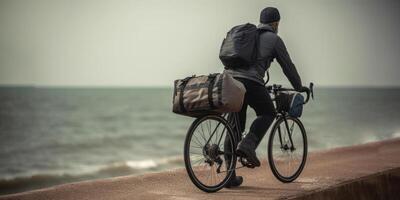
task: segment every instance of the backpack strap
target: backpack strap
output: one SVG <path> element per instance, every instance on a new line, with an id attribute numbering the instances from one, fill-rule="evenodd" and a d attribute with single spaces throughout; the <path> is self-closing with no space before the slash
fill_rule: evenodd
<path id="1" fill-rule="evenodd" d="M 256 47 L 254 48 L 256 48 L 256 52 L 255 57 L 256 57 L 255 61 L 257 62 L 258 53 L 259 47 L 259 42 L 260 44 L 259 39 L 261 34 L 265 32 L 271 32 L 273 31 L 263 29 L 257 28 L 258 33 L 256 37 L 257 37 Z M 264 83 L 265 86 L 269 81 L 270 79 L 269 73 L 269 69 L 267 69 L 266 72 L 267 76 L 267 80 Z"/>
<path id="2" fill-rule="evenodd" d="M 255 52 L 253 56 L 254 56 L 254 62 L 257 63 L 259 49 L 260 43 L 260 35 L 265 32 L 268 32 L 268 30 L 257 28 L 256 40 L 254 48 L 255 48 L 254 50 Z"/>

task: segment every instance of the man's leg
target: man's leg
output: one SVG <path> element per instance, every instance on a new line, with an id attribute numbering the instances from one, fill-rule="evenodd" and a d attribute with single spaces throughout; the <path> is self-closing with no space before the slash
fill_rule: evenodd
<path id="1" fill-rule="evenodd" d="M 250 106 L 255 110 L 257 117 L 252 123 L 250 128 L 250 132 L 254 134 L 257 138 L 257 146 L 258 146 L 260 142 L 265 135 L 268 129 L 272 123 L 276 116 L 276 112 L 269 94 L 267 94 L 267 100 L 261 104 L 257 102 L 256 102 Z"/>
<path id="2" fill-rule="evenodd" d="M 229 170 L 229 166 L 231 165 L 232 159 L 231 161 L 232 156 L 231 145 L 233 141 L 230 140 L 228 136 L 225 137 L 224 146 L 224 156 L 225 160 L 226 170 Z M 243 181 L 243 177 L 239 176 L 236 176 L 236 172 L 233 168 L 233 174 L 230 181 L 229 181 L 225 187 L 229 188 L 232 187 L 236 187 L 241 185 Z M 236 162 L 236 160 L 235 160 L 232 162 Z"/>
<path id="3" fill-rule="evenodd" d="M 240 125 L 240 131 L 241 135 L 244 131 L 245 130 L 246 118 L 247 107 L 248 105 L 245 97 L 241 111 L 238 113 Z M 224 152 L 225 152 L 224 156 L 226 163 L 226 164 L 227 171 L 231 163 L 230 154 L 232 153 L 230 150 L 231 141 L 230 140 L 228 136 L 226 135 L 224 143 Z M 229 188 L 231 187 L 235 187 L 239 186 L 243 182 L 243 178 L 240 176 L 236 176 L 236 172 L 234 170 L 233 175 L 231 181 L 225 186 Z M 232 127 L 234 128 L 235 131 L 236 129 L 236 127 Z"/>
<path id="4" fill-rule="evenodd" d="M 254 109 L 258 117 L 253 121 L 249 132 L 246 136 L 239 144 L 237 149 L 237 153 L 242 156 L 245 156 L 249 162 L 255 166 L 259 166 L 260 162 L 256 155 L 255 151 L 258 145 L 266 133 L 269 127 L 272 123 L 276 115 L 275 109 L 272 101 L 270 97 L 268 92 L 265 87 L 254 82 L 248 83 L 246 95 L 247 93 L 247 101 L 248 105 Z"/>

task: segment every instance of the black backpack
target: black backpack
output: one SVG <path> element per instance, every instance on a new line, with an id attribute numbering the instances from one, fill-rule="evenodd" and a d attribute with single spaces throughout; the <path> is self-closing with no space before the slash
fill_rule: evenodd
<path id="1" fill-rule="evenodd" d="M 257 55 L 258 29 L 254 24 L 246 23 L 247 24 L 239 25 L 234 27 L 228 32 L 226 37 L 223 41 L 220 50 L 219 57 L 226 69 L 244 68 L 248 68 L 251 64 L 255 63 Z"/>

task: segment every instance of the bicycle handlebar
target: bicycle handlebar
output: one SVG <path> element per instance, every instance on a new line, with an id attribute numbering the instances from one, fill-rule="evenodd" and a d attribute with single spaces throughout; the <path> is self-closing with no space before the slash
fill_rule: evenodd
<path id="1" fill-rule="evenodd" d="M 297 92 L 303 93 L 304 91 L 307 95 L 306 99 L 304 103 L 304 104 L 308 103 L 308 102 L 310 98 L 310 95 L 313 100 L 314 98 L 314 93 L 313 89 L 314 85 L 311 81 L 308 88 L 304 86 Z M 280 91 L 297 91 L 297 90 L 290 88 L 283 88 L 282 85 L 273 84 L 273 85 L 266 86 L 267 90 L 270 91 L 274 92 L 274 94 L 275 94 Z"/>

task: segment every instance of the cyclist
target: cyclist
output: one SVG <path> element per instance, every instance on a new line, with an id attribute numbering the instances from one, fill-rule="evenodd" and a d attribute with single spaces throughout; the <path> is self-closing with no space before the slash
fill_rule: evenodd
<path id="1" fill-rule="evenodd" d="M 269 94 L 264 85 L 264 76 L 274 58 L 278 61 L 284 73 L 289 80 L 292 86 L 298 91 L 302 90 L 302 83 L 294 64 L 293 64 L 282 39 L 277 35 L 280 18 L 279 9 L 272 7 L 268 7 L 263 9 L 260 15 L 260 23 L 258 27 L 260 31 L 259 46 L 256 63 L 246 69 L 241 68 L 224 70 L 244 84 L 246 91 L 243 107 L 239 113 L 241 132 L 245 130 L 246 112 L 248 105 L 255 110 L 257 117 L 252 123 L 249 132 L 243 140 L 238 145 L 236 151 L 237 155 L 244 157 L 252 167 L 256 167 L 260 166 L 260 162 L 256 155 L 256 149 L 275 117 L 276 113 L 273 103 Z M 232 178 L 225 187 L 235 187 L 241 185 L 243 181 L 242 176 L 236 176 L 235 172 Z M 230 145 L 229 140 L 225 140 L 225 145 Z M 227 166 L 229 166 L 230 160 L 227 160 Z"/>

